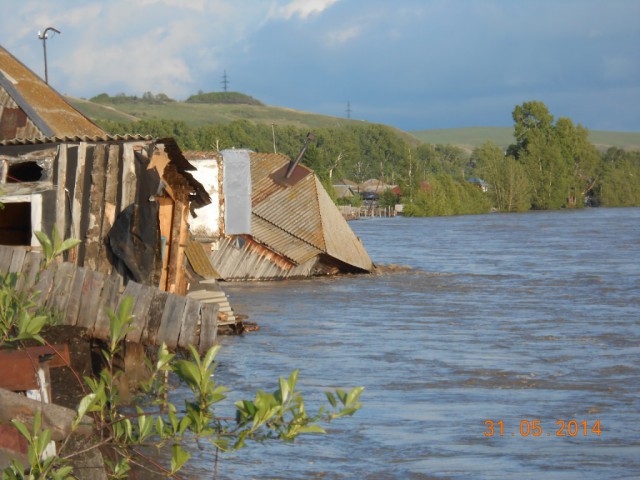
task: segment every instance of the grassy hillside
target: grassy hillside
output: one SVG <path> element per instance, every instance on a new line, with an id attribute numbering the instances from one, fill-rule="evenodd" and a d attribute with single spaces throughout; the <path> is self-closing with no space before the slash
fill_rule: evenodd
<path id="1" fill-rule="evenodd" d="M 73 106 L 93 120 L 126 121 L 135 121 L 141 119 L 169 119 L 182 121 L 194 127 L 210 124 L 228 124 L 237 120 L 246 120 L 259 124 L 289 125 L 301 128 L 314 128 L 337 127 L 352 124 L 362 124 L 362 121 L 316 114 L 287 108 L 256 104 L 189 103 L 185 102 L 147 103 L 139 101 L 125 101 L 112 104 L 97 103 L 82 99 L 66 97 Z M 405 140 L 411 143 L 452 144 L 460 147 L 469 153 L 476 147 L 489 140 L 504 148 L 514 141 L 512 127 L 471 127 L 467 128 L 427 130 L 408 132 L 395 129 Z M 640 132 L 624 132 L 590 131 L 590 140 L 603 150 L 611 146 L 633 150 L 640 150 Z"/>
<path id="2" fill-rule="evenodd" d="M 142 119 L 168 119 L 182 121 L 193 127 L 211 124 L 227 124 L 239 120 L 247 120 L 256 124 L 277 125 L 288 125 L 311 130 L 315 128 L 338 127 L 345 125 L 363 125 L 362 121 L 316 114 L 287 108 L 264 105 L 238 104 L 213 104 L 180 102 L 148 103 L 137 101 L 119 102 L 111 105 L 70 97 L 66 98 L 74 107 L 93 120 L 128 121 L 134 121 Z M 411 144 L 419 144 L 417 138 L 409 133 L 389 126 Z"/>
<path id="3" fill-rule="evenodd" d="M 200 126 L 208 124 L 226 124 L 242 119 L 258 123 L 282 125 L 292 125 L 300 127 L 332 127 L 358 121 L 343 118 L 321 115 L 285 108 L 262 105 L 189 103 L 185 102 L 169 102 L 162 104 L 155 104 L 139 102 L 128 102 L 115 104 L 111 106 L 73 98 L 67 98 L 72 105 L 92 119 L 107 120 L 164 119 L 183 121 L 191 126 Z M 118 113 L 125 116 L 119 118 L 114 118 Z"/>
<path id="4" fill-rule="evenodd" d="M 459 146 L 469 152 L 489 140 L 504 148 L 515 142 L 512 127 L 471 127 L 467 128 L 441 129 L 409 132 L 422 142 L 434 144 L 450 144 Z M 603 150 L 612 146 L 632 150 L 640 150 L 640 132 L 620 132 L 598 131 L 589 131 L 590 141 Z"/>
<path id="5" fill-rule="evenodd" d="M 121 111 L 111 106 L 103 105 L 86 100 L 73 97 L 65 97 L 69 103 L 86 116 L 94 120 L 99 119 L 119 122 L 126 121 L 137 121 L 136 117 Z"/>

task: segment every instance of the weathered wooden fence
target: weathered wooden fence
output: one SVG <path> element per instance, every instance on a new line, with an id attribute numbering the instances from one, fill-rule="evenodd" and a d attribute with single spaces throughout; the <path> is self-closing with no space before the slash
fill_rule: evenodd
<path id="1" fill-rule="evenodd" d="M 123 289 L 121 277 L 116 275 L 108 275 L 66 262 L 54 263 L 46 270 L 40 271 L 42 254 L 25 249 L 0 245 L 0 273 L 10 272 L 19 274 L 17 286 L 19 291 L 40 292 L 36 299 L 38 305 L 51 307 L 62 324 L 82 328 L 90 337 L 105 340 L 109 337 L 109 321 L 107 307 L 115 311 L 126 295 L 133 297 L 133 321 L 131 330 L 126 337 L 126 341 L 153 346 L 165 342 L 171 351 L 193 345 L 202 353 L 215 344 L 218 322 L 218 303 L 204 303 L 195 299 L 166 292 L 131 281 Z"/>

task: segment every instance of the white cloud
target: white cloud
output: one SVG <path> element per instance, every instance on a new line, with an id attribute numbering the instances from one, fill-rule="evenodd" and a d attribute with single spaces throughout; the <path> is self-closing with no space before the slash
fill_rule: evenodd
<path id="1" fill-rule="evenodd" d="M 357 26 L 352 26 L 342 30 L 338 30 L 326 33 L 327 44 L 331 46 L 335 46 L 343 44 L 354 38 L 358 37 L 361 33 L 362 29 Z"/>
<path id="2" fill-rule="evenodd" d="M 288 20 L 297 15 L 302 19 L 305 19 L 311 15 L 320 13 L 327 9 L 337 2 L 339 0 L 292 0 L 291 2 L 283 6 L 272 7 L 269 16 L 273 18 L 280 18 Z"/>

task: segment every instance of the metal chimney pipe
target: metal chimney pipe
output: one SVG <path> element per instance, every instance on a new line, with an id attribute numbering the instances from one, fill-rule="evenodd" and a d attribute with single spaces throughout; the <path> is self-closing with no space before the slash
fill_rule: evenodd
<path id="1" fill-rule="evenodd" d="M 302 158 L 308 146 L 311 141 L 315 140 L 315 136 L 310 132 L 306 136 L 305 142 L 299 153 L 295 159 L 290 162 L 287 171 L 285 175 L 285 179 L 289 179 L 295 169 L 295 168 Z"/>

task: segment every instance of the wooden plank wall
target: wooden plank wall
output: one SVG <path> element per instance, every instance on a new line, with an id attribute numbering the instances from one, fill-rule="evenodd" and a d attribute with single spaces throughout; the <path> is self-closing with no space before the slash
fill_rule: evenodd
<path id="1" fill-rule="evenodd" d="M 36 301 L 40 305 L 49 306 L 57 312 L 62 323 L 82 328 L 93 338 L 107 341 L 109 332 L 109 320 L 105 308 L 111 308 L 114 312 L 127 294 L 133 298 L 133 320 L 132 329 L 126 337 L 127 341 L 152 346 L 165 342 L 172 351 L 192 344 L 202 353 L 215 344 L 218 324 L 218 304 L 208 304 L 130 281 L 122 291 L 120 276 L 110 275 L 80 267 L 68 262 L 55 263 L 46 270 L 38 272 L 42 257 L 40 253 L 21 248 L 0 245 L 0 273 L 19 273 L 18 287 L 21 292 L 41 292 Z"/>
<path id="2" fill-rule="evenodd" d="M 150 155 L 149 148 L 154 145 L 149 141 L 115 142 L 84 142 L 59 144 L 56 161 L 54 165 L 55 184 L 67 188 L 57 188 L 55 198 L 55 224 L 60 234 L 80 239 L 83 243 L 64 257 L 68 260 L 95 271 L 108 275 L 115 271 L 106 238 L 118 215 L 131 204 L 150 200 L 138 198 L 140 182 L 145 182 L 144 176 L 138 175 L 146 171 Z M 170 235 L 179 240 L 184 229 L 188 228 L 186 222 L 188 218 L 181 215 L 176 218 L 177 223 L 169 225 Z M 170 259 L 177 264 L 171 266 L 181 280 L 180 274 L 184 258 L 184 252 L 176 252 Z M 175 288 L 175 278 L 170 291 L 184 294 L 184 288 Z M 182 287 L 184 282 L 176 282 Z"/>

